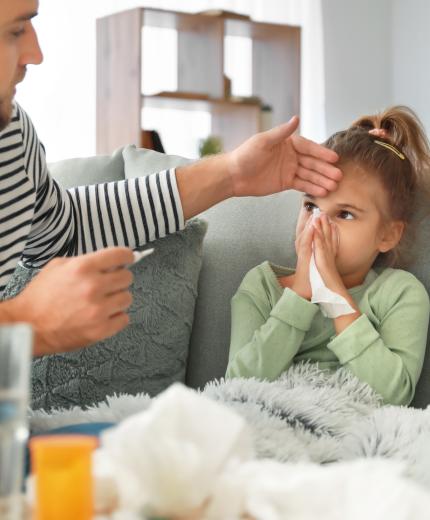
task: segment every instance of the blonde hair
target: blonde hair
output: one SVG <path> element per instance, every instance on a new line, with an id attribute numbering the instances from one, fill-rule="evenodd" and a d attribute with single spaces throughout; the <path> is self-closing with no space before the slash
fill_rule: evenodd
<path id="1" fill-rule="evenodd" d="M 325 146 L 336 151 L 340 158 L 339 165 L 352 164 L 357 165 L 367 173 L 378 178 L 387 194 L 389 203 L 387 219 L 402 221 L 405 226 L 401 241 L 395 249 L 382 255 L 383 264 L 393 266 L 403 265 L 411 259 L 408 254 L 414 241 L 417 208 L 423 199 L 427 206 L 430 199 L 430 146 L 423 125 L 417 116 L 410 108 L 403 106 L 393 106 L 375 115 L 359 117 L 348 129 L 334 134 L 325 142 Z M 383 129 L 383 137 L 368 133 L 374 129 Z"/>

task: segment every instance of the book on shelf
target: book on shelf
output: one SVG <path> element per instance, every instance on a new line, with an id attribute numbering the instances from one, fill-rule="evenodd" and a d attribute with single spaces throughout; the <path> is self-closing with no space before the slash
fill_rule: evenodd
<path id="1" fill-rule="evenodd" d="M 158 132 L 154 130 L 147 130 L 143 129 L 141 132 L 141 139 L 140 146 L 143 148 L 153 150 L 161 153 L 165 153 L 164 147 L 163 147 L 160 136 Z"/>

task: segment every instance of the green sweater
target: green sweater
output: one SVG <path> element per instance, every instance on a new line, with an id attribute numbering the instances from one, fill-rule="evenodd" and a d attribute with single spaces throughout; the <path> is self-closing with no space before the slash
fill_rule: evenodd
<path id="1" fill-rule="evenodd" d="M 318 363 L 321 369 L 335 370 L 342 366 L 346 367 L 361 380 L 368 383 L 383 399 L 385 403 L 406 405 L 411 402 L 423 363 L 429 318 L 429 297 L 423 285 L 411 274 L 403 270 L 387 268 L 381 271 L 371 270 L 362 285 L 352 288 L 349 292 L 363 314 L 340 334 L 336 335 L 332 319 L 324 317 L 318 306 L 302 298 L 288 288 L 282 288 L 277 277 L 292 274 L 293 270 L 273 265 L 266 261 L 248 272 L 232 300 L 232 325 L 229 361 L 226 377 L 255 377 L 274 381 L 294 363 L 309 361 Z"/>

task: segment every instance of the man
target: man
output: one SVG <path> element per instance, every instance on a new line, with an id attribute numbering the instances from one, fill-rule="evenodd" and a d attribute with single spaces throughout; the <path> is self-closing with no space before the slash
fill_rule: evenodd
<path id="1" fill-rule="evenodd" d="M 255 135 L 234 151 L 180 168 L 132 180 L 66 190 L 61 189 L 48 173 L 43 148 L 28 117 L 22 109 L 13 102 L 16 84 L 24 79 L 27 64 L 41 64 L 43 58 L 31 20 L 37 14 L 38 0 L 0 0 L 0 293 L 20 260 L 25 264 L 42 268 L 41 272 L 17 298 L 0 303 L 0 323 L 29 322 L 35 331 L 34 355 L 39 355 L 69 350 L 84 346 L 119 332 L 128 324 L 127 309 L 132 301 L 128 289 L 133 278 L 126 266 L 133 261 L 132 248 L 182 228 L 186 220 L 220 201 L 234 196 L 265 195 L 292 188 L 305 191 L 315 196 L 322 196 L 335 189 L 342 173 L 333 165 L 338 158 L 335 153 L 293 134 L 298 125 L 298 117 L 270 131 Z"/>

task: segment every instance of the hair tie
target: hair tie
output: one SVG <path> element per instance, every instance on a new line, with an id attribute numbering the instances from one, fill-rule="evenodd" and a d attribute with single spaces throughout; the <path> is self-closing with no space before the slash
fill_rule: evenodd
<path id="1" fill-rule="evenodd" d="M 398 150 L 397 148 L 390 144 L 382 141 L 376 140 L 374 140 L 374 144 L 375 143 L 386 148 L 391 151 L 395 153 L 401 160 L 405 160 L 405 155 Z"/>

